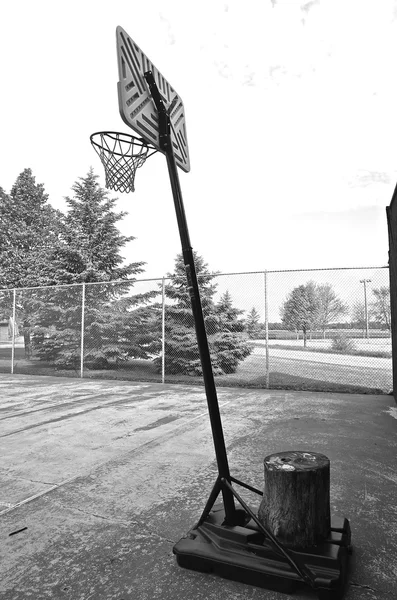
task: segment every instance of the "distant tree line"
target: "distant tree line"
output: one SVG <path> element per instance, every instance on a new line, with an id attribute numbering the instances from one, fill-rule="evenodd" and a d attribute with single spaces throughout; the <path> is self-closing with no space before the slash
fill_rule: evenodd
<path id="1" fill-rule="evenodd" d="M 324 339 L 327 330 L 354 329 L 360 329 L 364 331 L 366 326 L 366 319 L 364 302 L 355 302 L 351 308 L 337 296 L 330 283 L 320 284 L 310 281 L 305 284 L 293 288 L 287 295 L 280 308 L 281 321 L 268 323 L 268 329 L 270 337 L 274 337 L 271 332 L 288 330 L 297 334 L 302 333 L 304 347 L 306 346 L 308 337 L 320 330 Z M 372 329 L 383 329 L 390 332 L 391 324 L 389 287 L 385 286 L 371 289 L 373 295 L 367 306 L 368 320 Z M 250 338 L 265 338 L 265 325 L 256 309 L 252 308 L 246 319 L 246 332 Z M 345 321 L 340 321 L 341 317 L 345 317 Z"/>
<path id="2" fill-rule="evenodd" d="M 308 333 L 315 330 L 321 330 L 324 338 L 326 329 L 331 328 L 335 322 L 335 327 L 346 328 L 346 324 L 336 323 L 338 318 L 349 313 L 349 306 L 338 297 L 329 283 L 323 284 L 317 284 L 311 280 L 305 284 L 296 287 L 289 293 L 280 310 L 282 325 L 287 329 L 298 332 L 302 330 L 304 347 L 306 346 Z M 367 307 L 366 315 L 364 303 L 356 302 L 351 309 L 351 321 L 350 325 L 359 328 L 364 328 L 367 319 L 374 320 L 379 326 L 390 330 L 390 296 L 388 287 L 372 288 L 373 300 Z"/>

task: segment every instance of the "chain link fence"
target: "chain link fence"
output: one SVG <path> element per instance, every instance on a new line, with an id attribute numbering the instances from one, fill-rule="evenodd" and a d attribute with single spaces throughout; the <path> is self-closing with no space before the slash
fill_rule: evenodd
<path id="1" fill-rule="evenodd" d="M 388 267 L 361 268 L 221 274 L 198 277 L 207 332 L 215 377 L 217 385 L 322 391 L 389 393 L 392 388 L 389 277 Z M 0 290 L 0 372 L 148 381 L 202 384 L 201 367 L 185 279 L 170 278 Z"/>

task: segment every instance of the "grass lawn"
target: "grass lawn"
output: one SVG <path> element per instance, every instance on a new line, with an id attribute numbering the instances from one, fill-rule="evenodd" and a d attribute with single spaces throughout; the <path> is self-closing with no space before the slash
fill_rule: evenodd
<path id="1" fill-rule="evenodd" d="M 269 375 L 269 389 L 286 389 L 306 391 L 319 391 L 373 394 L 381 394 L 389 392 L 389 377 L 374 369 L 374 373 L 368 373 L 368 369 L 360 369 L 320 363 L 305 366 L 299 361 L 290 361 L 286 358 L 271 358 L 271 371 Z M 266 388 L 266 378 L 264 372 L 263 356 L 251 355 L 241 363 L 235 374 L 215 376 L 216 385 L 222 387 Z M 84 369 L 84 378 L 161 382 L 161 373 L 156 372 L 151 361 L 141 360 L 133 360 L 115 369 L 95 370 Z M 76 370 L 57 369 L 53 366 L 37 360 L 27 361 L 24 357 L 24 350 L 17 347 L 15 355 L 14 373 L 74 377 L 80 377 L 80 372 Z M 184 375 L 166 375 L 165 383 L 179 383 L 197 385 L 203 385 L 203 378 Z M 0 353 L 0 372 L 10 372 L 11 351 L 7 348 L 8 354 Z"/>
<path id="2" fill-rule="evenodd" d="M 12 351 L 11 347 L 5 346 L 1 346 L 0 344 L 0 360 L 11 360 L 11 357 Z M 24 358 L 25 354 L 24 349 L 22 348 L 15 348 L 15 356 L 17 356 L 20 358 Z"/>

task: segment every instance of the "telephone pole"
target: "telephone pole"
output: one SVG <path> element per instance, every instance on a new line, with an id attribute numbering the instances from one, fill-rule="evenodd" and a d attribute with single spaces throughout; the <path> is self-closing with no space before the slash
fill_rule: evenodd
<path id="1" fill-rule="evenodd" d="M 367 291 L 366 284 L 371 282 L 371 280 L 369 279 L 364 279 L 359 282 L 364 284 L 364 301 L 365 321 L 365 336 L 368 340 L 369 336 L 369 317 L 368 313 L 367 296 Z"/>

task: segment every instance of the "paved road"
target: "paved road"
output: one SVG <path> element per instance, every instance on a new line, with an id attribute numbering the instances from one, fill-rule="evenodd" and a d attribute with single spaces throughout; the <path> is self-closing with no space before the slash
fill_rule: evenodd
<path id="1" fill-rule="evenodd" d="M 384 358 L 354 355 L 317 352 L 308 350 L 307 351 L 299 350 L 292 350 L 280 348 L 275 348 L 270 345 L 269 350 L 271 356 L 287 357 L 293 359 L 298 359 L 304 361 L 309 360 L 315 362 L 345 366 L 348 365 L 364 368 L 366 367 L 384 369 L 391 369 L 392 362 L 392 358 Z M 265 354 L 265 344 L 261 344 L 264 347 L 256 346 L 254 352 L 256 354 Z"/>
<path id="2" fill-rule="evenodd" d="M 391 358 L 380 358 L 349 355 L 337 355 L 333 354 L 279 349 L 270 347 L 269 351 L 270 361 L 270 370 L 297 376 L 344 384 L 364 386 L 372 388 L 377 388 L 389 393 L 392 387 L 392 363 Z M 265 361 L 265 347 L 255 347 L 253 356 L 260 357 Z"/>

